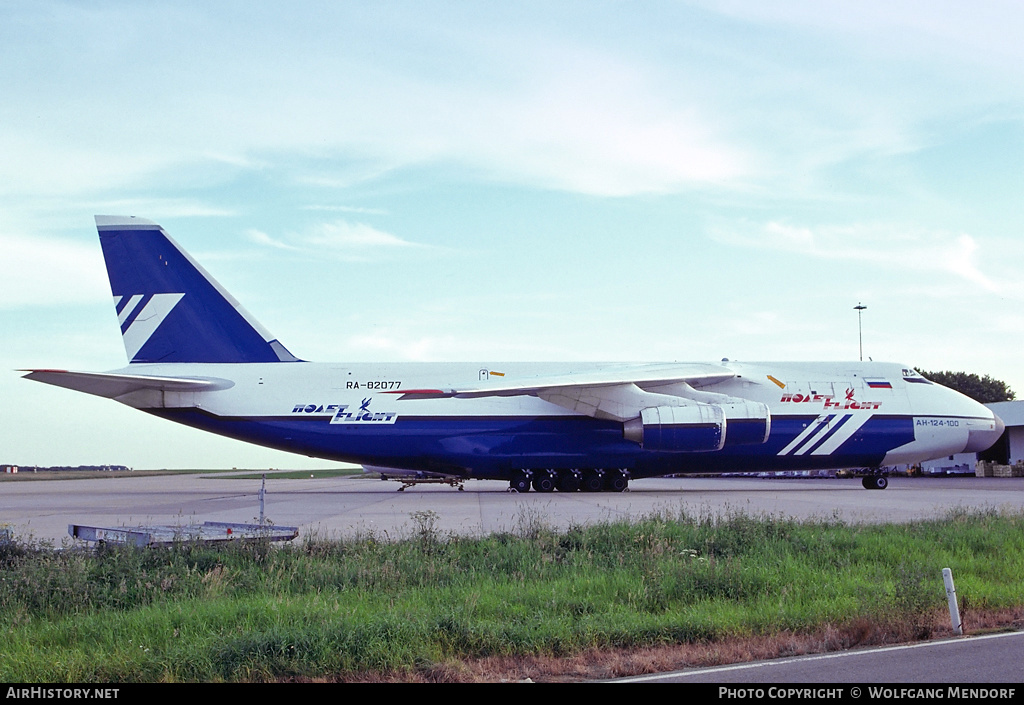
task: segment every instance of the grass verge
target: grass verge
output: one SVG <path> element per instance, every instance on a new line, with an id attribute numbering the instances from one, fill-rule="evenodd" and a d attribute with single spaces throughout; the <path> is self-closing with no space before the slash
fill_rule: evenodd
<path id="1" fill-rule="evenodd" d="M 604 676 L 664 667 L 758 657 L 925 638 L 950 632 L 941 569 L 952 567 L 967 629 L 1024 616 L 1024 516 L 958 512 L 940 520 L 881 526 L 848 525 L 836 520 L 803 521 L 738 513 L 723 517 L 662 513 L 639 521 L 555 530 L 530 517 L 521 517 L 516 531 L 473 539 L 438 533 L 434 513 L 414 512 L 415 530 L 399 541 L 385 541 L 373 534 L 339 542 L 310 536 L 297 545 L 235 544 L 216 548 L 184 543 L 169 549 L 54 550 L 50 545 L 0 543 L 0 628 L 8 635 L 0 649 L 0 682 L 36 682 L 351 680 L 478 680 Z"/>

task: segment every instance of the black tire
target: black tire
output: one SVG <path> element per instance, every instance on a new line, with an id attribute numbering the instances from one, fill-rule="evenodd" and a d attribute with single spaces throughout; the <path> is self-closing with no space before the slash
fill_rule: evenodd
<path id="1" fill-rule="evenodd" d="M 581 489 L 585 492 L 598 492 L 604 490 L 604 478 L 601 473 L 594 471 L 589 471 L 584 474 L 581 486 Z"/>
<path id="2" fill-rule="evenodd" d="M 862 480 L 862 484 L 866 489 L 875 490 L 883 490 L 888 486 L 888 482 L 887 478 L 881 475 L 866 476 Z"/>
<path id="3" fill-rule="evenodd" d="M 535 491 L 540 492 L 550 492 L 554 491 L 556 484 L 556 479 L 550 472 L 542 472 L 536 473 L 532 481 L 532 486 Z"/>
<path id="4" fill-rule="evenodd" d="M 581 477 L 578 472 L 568 471 L 563 471 L 559 473 L 557 484 L 558 490 L 562 492 L 575 492 L 580 489 L 581 481 Z"/>
<path id="5" fill-rule="evenodd" d="M 528 492 L 530 489 L 530 480 L 526 473 L 517 473 L 510 479 L 510 489 L 522 493 Z"/>
<path id="6" fill-rule="evenodd" d="M 617 492 L 622 492 L 626 490 L 628 486 L 628 478 L 622 471 L 616 471 L 606 474 L 604 486 L 606 491 Z"/>

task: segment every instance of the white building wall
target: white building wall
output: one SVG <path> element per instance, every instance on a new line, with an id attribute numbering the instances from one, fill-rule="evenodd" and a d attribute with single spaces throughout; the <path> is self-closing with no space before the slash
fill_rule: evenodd
<path id="1" fill-rule="evenodd" d="M 1013 465 L 1019 461 L 1024 461 L 1024 428 L 1011 428 L 1009 431 L 1009 464 Z"/>
<path id="2" fill-rule="evenodd" d="M 1018 461 L 1024 461 L 1024 401 L 1012 401 L 995 403 L 985 405 L 1002 419 L 1008 431 L 1009 443 L 1009 464 L 1013 465 Z M 922 463 L 922 470 L 926 472 L 943 470 L 965 465 L 973 471 L 977 460 L 977 453 L 962 453 L 950 457 L 933 460 Z"/>

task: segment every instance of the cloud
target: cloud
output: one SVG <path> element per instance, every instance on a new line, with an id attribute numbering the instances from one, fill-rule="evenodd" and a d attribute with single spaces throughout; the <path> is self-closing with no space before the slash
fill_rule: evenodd
<path id="1" fill-rule="evenodd" d="M 257 169 L 267 159 L 279 164 L 283 155 L 343 155 L 362 165 L 361 173 L 384 173 L 391 168 L 428 163 L 456 164 L 501 181 L 600 195 L 666 192 L 737 177 L 747 172 L 746 156 L 717 135 L 715 117 L 701 112 L 698 99 L 683 92 L 678 76 L 658 75 L 658 61 L 649 62 L 595 42 L 589 45 L 533 22 L 504 22 L 500 13 L 486 13 L 451 24 L 437 15 L 397 24 L 388 12 L 354 16 L 342 10 L 327 12 L 338 21 L 280 20 L 258 11 L 241 16 L 187 3 L 182 8 L 158 10 L 125 6 L 80 9 L 52 8 L 51 14 L 22 11 L 19 34 L 0 34 L 11 43 L 0 57 L 32 56 L 47 70 L 30 80 L 31 75 L 0 77 L 7 107 L 0 106 L 6 138 L 0 137 L 0 178 L 24 192 L 77 193 L 149 183 L 185 171 Z M 56 59 L 36 47 L 60 44 L 73 63 Z M 424 72 L 424 60 L 441 66 Z M 343 25 L 345 37 L 332 36 Z M 382 57 L 378 44 L 390 47 Z"/>
<path id="2" fill-rule="evenodd" d="M 99 294 L 110 292 L 99 250 L 93 243 L 86 244 L 71 240 L 39 236 L 31 237 L 0 233 L 0 277 L 4 292 L 0 299 L 0 308 L 11 309 L 32 306 L 45 306 L 86 303 L 95 303 Z"/>
<path id="3" fill-rule="evenodd" d="M 750 172 L 749 156 L 718 134 L 709 116 L 704 114 L 696 97 L 684 96 L 675 80 L 654 67 L 610 52 L 569 44 L 561 47 L 531 45 L 530 61 L 519 55 L 508 60 L 523 71 L 512 87 L 500 90 L 455 86 L 444 95 L 462 115 L 449 125 L 436 125 L 439 145 L 447 156 L 500 179 L 591 195 L 622 196 L 644 193 L 665 193 L 742 178 Z"/>
<path id="4" fill-rule="evenodd" d="M 821 2 L 817 0 L 795 0 L 783 3 L 751 3 L 738 0 L 708 0 L 702 3 L 717 12 L 751 22 L 807 28 L 818 33 L 826 32 L 837 37 L 852 37 L 859 45 L 869 44 L 873 50 L 893 54 L 926 54 L 930 60 L 944 56 L 1000 69 L 1010 73 L 1024 58 L 1024 50 L 1019 39 L 1022 10 L 1017 0 L 996 0 L 970 5 L 954 0 L 892 0 L 882 3 Z"/>
<path id="5" fill-rule="evenodd" d="M 980 248 L 976 239 L 967 233 L 958 234 L 890 224 L 863 224 L 844 226 L 801 227 L 774 221 L 761 225 L 747 225 L 736 227 L 716 227 L 712 234 L 715 239 L 728 244 L 750 248 L 784 252 L 811 257 L 893 269 L 951 274 L 991 292 L 1006 293 L 1008 289 L 983 272 L 979 263 Z"/>
<path id="6" fill-rule="evenodd" d="M 804 2 L 761 5 L 723 1 L 647 14 L 596 10 L 581 26 L 560 24 L 570 10 L 536 12 L 416 7 L 398 17 L 390 9 L 318 6 L 316 12 L 281 15 L 261 7 L 242 14 L 210 4 L 76 6 L 53 2 L 15 8 L 8 28 L 0 27 L 0 61 L 23 69 L 1 75 L 0 178 L 9 194 L 86 194 L 259 171 L 263 164 L 283 165 L 294 180 L 350 187 L 398 169 L 427 164 L 454 165 L 496 181 L 602 196 L 675 193 L 760 179 L 777 192 L 782 181 L 808 179 L 817 169 L 863 155 L 885 155 L 916 149 L 928 142 L 928 127 L 982 106 L 1015 101 L 1021 85 L 1012 72 L 1024 55 L 1011 17 L 1020 11 L 1006 1 L 980 7 L 946 3 L 938 13 L 922 2 L 898 2 L 849 10 L 843 4 Z"/>
<path id="7" fill-rule="evenodd" d="M 325 205 L 320 204 L 304 206 L 302 210 L 315 211 L 326 211 L 333 212 L 354 213 L 368 215 L 388 215 L 387 211 L 382 209 L 361 207 L 333 205 Z"/>
<path id="8" fill-rule="evenodd" d="M 417 335 L 414 331 L 394 330 L 385 330 L 351 337 L 347 343 L 355 350 L 364 351 L 365 355 L 413 361 L 433 361 L 447 359 L 451 351 L 464 349 L 453 337 L 440 337 L 428 335 Z"/>
<path id="9" fill-rule="evenodd" d="M 314 225 L 305 232 L 288 234 L 285 238 L 276 238 L 260 230 L 254 229 L 247 230 L 245 234 L 249 240 L 263 247 L 295 253 L 307 258 L 319 258 L 328 257 L 350 261 L 365 261 L 400 251 L 437 249 L 431 246 L 413 242 L 364 223 L 338 220 Z"/>
<path id="10" fill-rule="evenodd" d="M 290 251 L 301 251 L 302 248 L 297 247 L 275 239 L 262 231 L 254 229 L 249 229 L 244 233 L 252 242 L 269 247 Z"/>
<path id="11" fill-rule="evenodd" d="M 425 247 L 362 223 L 352 223 L 345 221 L 337 221 L 330 223 L 324 223 L 316 226 L 311 233 L 303 238 L 305 242 L 313 246 L 327 248 L 334 251 L 362 251 L 379 248 L 394 248 Z"/>

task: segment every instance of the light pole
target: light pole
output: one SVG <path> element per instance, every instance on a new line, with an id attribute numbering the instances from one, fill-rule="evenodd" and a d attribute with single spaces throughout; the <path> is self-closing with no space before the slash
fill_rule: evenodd
<path id="1" fill-rule="evenodd" d="M 862 325 L 862 320 L 861 322 L 862 313 L 867 307 L 858 301 L 858 305 L 853 308 L 858 311 L 858 331 L 859 345 L 860 361 L 863 361 Z"/>

